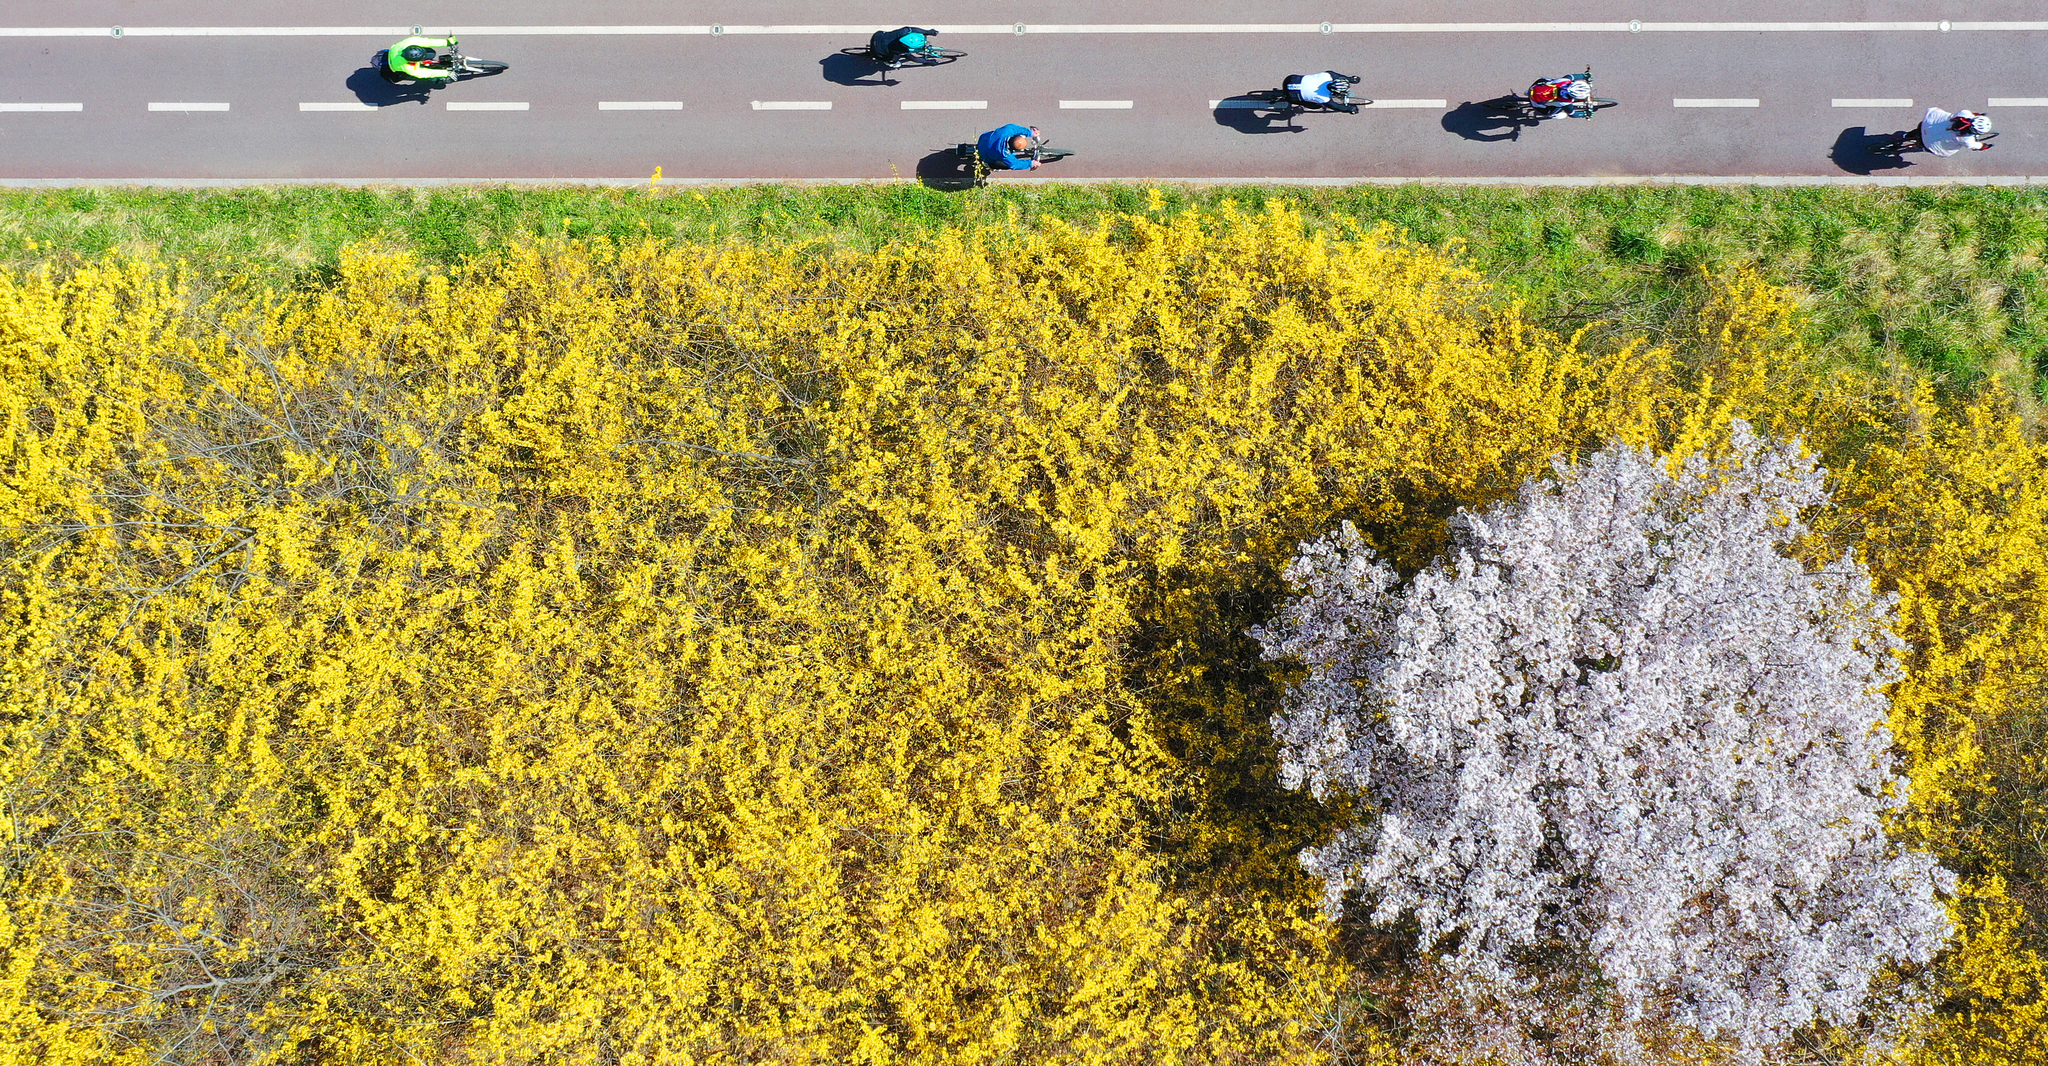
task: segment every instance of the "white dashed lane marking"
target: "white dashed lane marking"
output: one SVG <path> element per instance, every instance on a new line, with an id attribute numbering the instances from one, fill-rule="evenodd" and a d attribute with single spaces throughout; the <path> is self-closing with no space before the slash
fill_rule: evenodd
<path id="1" fill-rule="evenodd" d="M 2048 97 L 2037 97 L 2033 98 L 1989 98 L 1986 105 L 1991 108 L 2012 107 L 2048 107 Z"/>
<path id="2" fill-rule="evenodd" d="M 1834 98 L 1831 102 L 1832 106 L 1838 108 L 1912 108 L 1915 102 L 1909 98 Z"/>
<path id="3" fill-rule="evenodd" d="M 1677 108 L 1753 108 L 1760 107 L 1760 100 L 1752 98 L 1675 98 L 1672 105 Z"/>
<path id="4" fill-rule="evenodd" d="M 830 101 L 757 101 L 751 101 L 752 110 L 800 111 L 829 110 L 833 107 Z"/>
<path id="5" fill-rule="evenodd" d="M 680 101 L 600 101 L 597 108 L 601 111 L 619 111 L 682 110 L 684 104 Z"/>
<path id="6" fill-rule="evenodd" d="M 447 111 L 529 111 L 529 102 L 457 102 L 451 101 L 446 104 Z"/>
<path id="7" fill-rule="evenodd" d="M 1376 100 L 1359 106 L 1365 109 L 1448 109 L 1448 101 L 1441 99 L 1412 99 L 1408 100 Z M 1277 106 L 1268 102 L 1246 99 L 1209 100 L 1209 108 L 1214 109 L 1267 109 Z"/>
<path id="8" fill-rule="evenodd" d="M 150 102 L 147 109 L 152 112 L 226 112 L 230 110 L 230 104 L 225 102 Z"/>
<path id="9" fill-rule="evenodd" d="M 987 100 L 959 100 L 957 101 L 901 101 L 900 110 L 986 110 Z"/>
<path id="10" fill-rule="evenodd" d="M 0 103 L 0 112 L 78 112 L 83 110 L 83 103 Z"/>

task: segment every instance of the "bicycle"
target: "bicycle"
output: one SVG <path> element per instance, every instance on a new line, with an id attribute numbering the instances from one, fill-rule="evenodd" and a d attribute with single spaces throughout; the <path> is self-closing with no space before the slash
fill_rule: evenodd
<path id="1" fill-rule="evenodd" d="M 1518 121 L 1539 122 L 1547 118 L 1566 117 L 1590 119 L 1597 111 L 1617 106 L 1620 101 L 1606 98 L 1591 98 L 1585 101 L 1561 106 L 1538 105 L 1525 94 L 1511 94 L 1508 96 L 1482 102 L 1481 106 L 1498 113 L 1512 117 Z M 1591 85 L 1591 65 L 1584 70 L 1583 78 Z"/>
<path id="2" fill-rule="evenodd" d="M 887 70 L 896 70 L 908 65 L 933 66 L 950 63 L 966 56 L 967 52 L 942 48 L 928 42 L 924 47 L 903 55 L 886 57 L 875 52 L 871 46 L 841 49 L 840 53 L 863 59 Z"/>
<path id="3" fill-rule="evenodd" d="M 1050 163 L 1075 155 L 1075 150 L 1067 148 L 1049 147 L 1049 138 L 1034 138 L 1031 147 L 1022 155 L 1040 163 Z M 946 150 L 948 154 L 974 165 L 978 172 L 988 169 L 980 159 L 977 144 L 973 142 L 961 142 Z"/>
<path id="4" fill-rule="evenodd" d="M 1356 109 L 1371 105 L 1373 100 L 1366 98 L 1355 98 L 1347 94 L 1335 97 L 1332 104 L 1309 103 L 1298 99 L 1284 85 L 1280 89 L 1255 91 L 1246 94 L 1244 98 L 1258 101 L 1269 106 L 1259 110 L 1271 110 L 1284 113 L 1290 118 L 1297 113 L 1319 112 L 1338 113 L 1355 113 Z M 1335 106 L 1334 100 L 1341 100 L 1350 107 Z M 1285 79 L 1290 82 L 1299 80 L 1299 75 Z M 1353 77 L 1348 79 L 1355 85 L 1359 78 Z"/>
<path id="5" fill-rule="evenodd" d="M 509 68 L 507 63 L 480 59 L 467 56 L 453 48 L 444 54 L 420 65 L 435 69 L 450 70 L 454 75 L 450 82 L 461 81 L 498 74 Z M 394 84 L 407 84 L 413 81 L 391 71 L 388 62 L 389 49 L 385 49 L 373 54 L 372 65 L 383 79 Z M 431 88 L 439 79 L 420 79 L 417 83 Z"/>

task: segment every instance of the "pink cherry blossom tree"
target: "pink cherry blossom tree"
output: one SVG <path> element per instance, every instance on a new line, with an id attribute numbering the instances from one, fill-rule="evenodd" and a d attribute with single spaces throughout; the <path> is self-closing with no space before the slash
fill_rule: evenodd
<path id="1" fill-rule="evenodd" d="M 1258 636 L 1269 659 L 1297 659 L 1308 668 L 1275 717 L 1284 785 L 1357 804 L 1356 824 L 1300 858 L 1326 884 L 1325 909 L 1334 916 L 1354 897 L 1375 923 L 1413 922 L 1419 944 L 1464 1002 L 1518 1003 L 1520 1032 L 1590 1031 L 1607 1051 L 1632 1058 L 1646 1023 L 1694 1032 L 1752 1057 L 1814 1021 L 1851 1025 L 1888 964 L 1925 962 L 1950 933 L 1939 894 L 1953 881 L 1932 857 L 1889 841 L 1883 816 L 1907 800 L 1888 734 L 1886 685 L 1899 676 L 1890 610 L 1851 555 L 1809 570 L 1787 551 L 1806 531 L 1801 512 L 1827 503 L 1823 471 L 1793 443 L 1767 442 L 1738 420 L 1727 451 L 1672 461 L 1617 445 L 1526 484 L 1515 500 L 1455 519 L 1448 556 L 1404 582 L 1349 525 L 1303 546 L 1286 575 L 1300 594 Z M 1529 995 L 1561 948 L 1581 971 L 1569 1002 Z"/>

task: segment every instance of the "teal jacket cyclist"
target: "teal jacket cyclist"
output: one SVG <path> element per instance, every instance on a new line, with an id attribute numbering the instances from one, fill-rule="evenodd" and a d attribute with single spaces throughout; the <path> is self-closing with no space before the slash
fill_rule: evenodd
<path id="1" fill-rule="evenodd" d="M 390 74 L 419 81 L 448 81 L 454 79 L 454 72 L 443 68 L 423 66 L 422 64 L 436 58 L 436 49 L 454 49 L 458 42 L 457 37 L 433 38 L 413 35 L 395 44 L 388 50 L 386 63 Z"/>
<path id="2" fill-rule="evenodd" d="M 1031 148 L 1039 132 L 1036 128 L 1012 123 L 982 134 L 977 143 L 977 154 L 985 166 L 992 170 L 1025 170 L 1037 168 L 1040 162 L 1030 157 Z"/>

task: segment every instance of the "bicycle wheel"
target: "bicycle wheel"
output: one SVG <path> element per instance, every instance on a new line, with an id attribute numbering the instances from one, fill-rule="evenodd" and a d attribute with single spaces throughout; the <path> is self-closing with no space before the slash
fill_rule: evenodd
<path id="1" fill-rule="evenodd" d="M 493 75 L 508 70 L 509 63 L 473 59 L 465 57 L 463 61 L 464 71 L 468 76 L 479 77 Z"/>
<path id="2" fill-rule="evenodd" d="M 848 47 L 839 50 L 840 54 L 871 60 L 877 60 L 874 54 L 868 47 Z"/>
<path id="3" fill-rule="evenodd" d="M 1594 111 L 1613 107 L 1618 105 L 1619 101 L 1611 99 L 1599 98 L 1594 98 L 1589 101 L 1590 109 Z"/>
<path id="4" fill-rule="evenodd" d="M 1037 160 L 1043 163 L 1047 163 L 1068 157 L 1074 154 L 1074 149 L 1042 147 L 1037 151 Z"/>
<path id="5" fill-rule="evenodd" d="M 1478 106 L 1494 111 L 1519 117 L 1526 116 L 1531 109 L 1526 98 L 1514 95 L 1503 97 L 1480 102 Z"/>
<path id="6" fill-rule="evenodd" d="M 964 51 L 930 48 L 918 54 L 918 58 L 927 65 L 940 65 L 952 62 L 967 55 Z"/>

